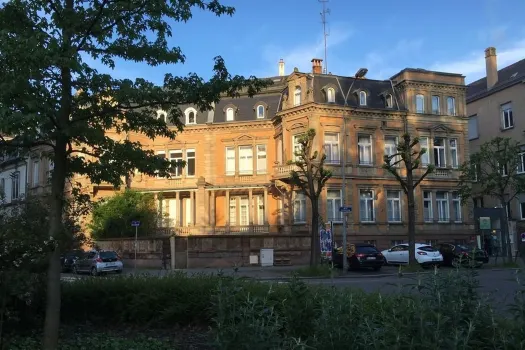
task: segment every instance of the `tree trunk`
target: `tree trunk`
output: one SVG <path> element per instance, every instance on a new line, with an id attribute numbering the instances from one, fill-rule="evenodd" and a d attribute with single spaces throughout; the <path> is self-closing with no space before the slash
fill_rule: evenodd
<path id="1" fill-rule="evenodd" d="M 512 261 L 512 250 L 510 238 L 510 234 L 507 207 L 507 203 L 504 198 L 501 198 L 500 201 L 501 206 L 503 209 L 504 213 L 502 222 L 501 227 L 503 232 L 505 232 L 505 234 L 501 236 L 505 240 L 506 254 L 510 261 Z"/>
<path id="2" fill-rule="evenodd" d="M 312 199 L 311 202 L 312 209 L 311 232 L 311 238 L 310 261 L 310 266 L 316 266 L 319 262 L 320 251 L 319 232 L 319 218 L 318 199 Z"/>
<path id="3" fill-rule="evenodd" d="M 415 203 L 413 183 L 413 177 L 411 171 L 407 171 L 407 187 L 408 215 L 408 230 L 409 252 L 409 265 L 413 265 L 417 264 L 415 253 L 416 230 L 415 225 Z"/>

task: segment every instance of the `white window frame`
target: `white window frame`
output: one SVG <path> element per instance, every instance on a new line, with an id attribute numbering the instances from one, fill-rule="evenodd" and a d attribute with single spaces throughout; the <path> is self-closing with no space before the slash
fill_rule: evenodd
<path id="1" fill-rule="evenodd" d="M 397 146 L 399 141 L 398 137 L 394 136 L 388 136 L 388 135 L 384 137 L 384 155 L 392 156 L 397 153 L 398 153 Z M 396 156 L 392 158 L 390 163 L 393 164 L 400 160 L 400 155 L 396 155 Z M 394 141 L 393 145 L 388 143 L 387 141 Z M 399 167 L 400 163 L 399 163 L 394 166 Z"/>
<path id="2" fill-rule="evenodd" d="M 451 96 L 448 96 L 447 99 L 447 115 L 451 116 L 455 116 L 456 114 L 456 101 L 455 97 Z"/>
<path id="3" fill-rule="evenodd" d="M 504 177 L 508 176 L 508 165 L 506 164 L 501 165 L 503 166 L 499 166 L 500 165 L 498 162 L 498 165 L 500 168 L 500 173 L 502 177 Z"/>
<path id="4" fill-rule="evenodd" d="M 512 107 L 512 103 L 507 103 L 500 106 L 501 113 L 501 117 L 502 129 L 505 130 L 510 129 L 514 127 L 513 112 Z"/>
<path id="5" fill-rule="evenodd" d="M 458 139 L 456 138 L 450 138 L 449 140 L 448 138 L 449 144 L 449 149 L 451 161 L 451 164 L 452 168 L 457 169 L 459 166 L 459 158 L 458 153 L 459 155 L 458 148 Z"/>
<path id="6" fill-rule="evenodd" d="M 257 106 L 256 111 L 257 115 L 257 119 L 264 119 L 266 115 L 266 113 L 265 106 L 261 104 Z"/>
<path id="7" fill-rule="evenodd" d="M 236 148 L 233 146 L 227 146 L 225 149 L 225 174 L 228 176 L 234 176 L 236 172 Z"/>
<path id="8" fill-rule="evenodd" d="M 368 166 L 373 165 L 373 153 L 372 136 L 370 135 L 358 135 L 358 152 L 359 164 L 362 165 L 366 165 Z M 365 159 L 366 151 L 367 148 L 369 151 L 369 159 Z M 368 142 L 365 141 L 367 138 Z"/>
<path id="9" fill-rule="evenodd" d="M 398 223 L 402 222 L 402 198 L 400 190 L 387 190 L 386 192 L 387 202 L 386 200 L 387 208 L 387 221 L 390 223 Z"/>
<path id="10" fill-rule="evenodd" d="M 415 98 L 416 106 L 416 113 L 419 114 L 424 114 L 425 112 L 425 96 L 421 94 L 416 94 Z M 420 109 L 418 105 L 420 101 L 421 105 L 421 107 Z"/>
<path id="11" fill-rule="evenodd" d="M 441 114 L 440 113 L 440 96 L 438 95 L 433 95 L 432 94 L 431 99 L 432 114 L 437 115 Z M 433 102 L 437 102 L 436 104 Z"/>
<path id="12" fill-rule="evenodd" d="M 431 150 L 429 146 L 429 137 L 425 136 L 419 138 L 419 142 L 420 150 L 424 148 L 426 149 L 426 153 L 422 155 L 420 159 L 422 167 L 427 167 L 430 163 L 430 152 Z"/>
<path id="13" fill-rule="evenodd" d="M 39 159 L 33 159 L 32 162 L 32 186 L 35 187 L 39 185 L 40 179 L 40 163 Z"/>
<path id="14" fill-rule="evenodd" d="M 162 119 L 166 124 L 167 120 L 167 112 L 163 110 L 157 110 L 156 115 L 157 113 L 157 119 L 161 119 L 162 116 Z"/>
<path id="15" fill-rule="evenodd" d="M 256 145 L 256 151 L 257 161 L 256 159 L 257 167 L 257 174 L 266 174 L 267 172 L 267 149 L 266 145 L 262 144 L 258 144 L 260 145 Z"/>
<path id="16" fill-rule="evenodd" d="M 324 132 L 324 149 L 326 157 L 326 164 L 340 164 L 340 150 L 339 133 L 335 132 Z M 328 140 L 327 135 L 334 136 L 335 134 L 336 140 Z"/>
<path id="17" fill-rule="evenodd" d="M 452 207 L 454 215 L 454 222 L 458 223 L 462 222 L 462 212 L 461 199 L 458 192 L 452 192 Z"/>
<path id="18" fill-rule="evenodd" d="M 428 223 L 429 222 L 433 222 L 433 216 L 434 212 L 433 211 L 433 207 L 432 192 L 430 191 L 423 191 L 423 211 L 422 209 L 423 215 L 423 221 Z M 426 218 L 425 215 L 425 204 L 428 204 L 428 215 Z"/>
<path id="19" fill-rule="evenodd" d="M 328 221 L 339 222 L 343 222 L 343 214 L 338 210 L 342 205 L 342 189 L 327 189 L 327 212 L 326 214 Z"/>
<path id="20" fill-rule="evenodd" d="M 187 108 L 184 113 L 185 115 L 185 124 L 188 125 L 193 125 L 197 124 L 196 120 L 197 116 L 197 111 L 193 108 L 189 107 L 191 108 Z M 190 113 L 194 113 L 194 118 L 193 122 L 190 121 Z"/>
<path id="21" fill-rule="evenodd" d="M 196 150 L 192 148 L 188 149 L 187 148 L 185 152 L 186 170 L 186 176 L 189 177 L 195 177 L 196 175 L 196 165 L 197 167 L 196 158 Z M 193 160 L 194 162 L 194 174 L 189 174 L 190 170 L 189 163 L 190 165 L 190 160 Z M 194 155 L 193 156 L 189 156 L 189 152 L 190 154 L 192 151 Z"/>
<path id="22" fill-rule="evenodd" d="M 184 158 L 184 153 L 182 149 L 172 149 L 174 150 L 169 150 L 169 156 L 170 161 L 182 161 Z M 183 174 L 184 168 L 181 166 L 176 166 L 171 174 L 175 177 L 181 177 Z"/>
<path id="23" fill-rule="evenodd" d="M 519 203 L 520 205 L 520 220 L 525 220 L 525 212 L 524 210 L 525 206 L 525 202 L 521 202 Z"/>
<path id="24" fill-rule="evenodd" d="M 167 156 L 166 155 L 166 151 L 162 150 L 160 150 L 156 152 L 156 155 L 159 156 L 164 156 L 164 158 L 165 160 Z M 157 172 L 157 177 L 161 178 L 160 177 Z"/>
<path id="25" fill-rule="evenodd" d="M 469 117 L 468 124 L 468 136 L 469 140 L 473 140 L 479 138 L 479 130 L 478 119 L 477 115 L 473 115 Z"/>
<path id="26" fill-rule="evenodd" d="M 386 108 L 393 108 L 393 96 L 391 94 L 387 94 L 385 98 Z"/>
<path id="27" fill-rule="evenodd" d="M 328 88 L 327 91 L 327 102 L 330 103 L 335 103 L 335 89 L 333 88 Z"/>
<path id="28" fill-rule="evenodd" d="M 300 157 L 296 156 L 296 152 L 299 153 L 301 152 L 301 147 L 303 146 L 299 143 L 298 142 L 299 138 L 303 136 L 303 134 L 297 134 L 292 136 L 292 152 L 293 152 L 292 156 L 292 160 L 295 161 Z"/>
<path id="29" fill-rule="evenodd" d="M 233 107 L 228 107 L 226 110 L 226 121 L 234 121 L 235 119 L 235 111 Z"/>
<path id="30" fill-rule="evenodd" d="M 20 176 L 20 172 L 16 171 L 11 174 L 11 200 L 15 200 L 19 199 L 21 195 L 20 192 L 21 183 L 19 182 L 21 181 Z"/>
<path id="31" fill-rule="evenodd" d="M 229 210 L 229 225 L 232 226 L 236 226 L 237 224 L 237 197 L 230 197 Z"/>
<path id="32" fill-rule="evenodd" d="M 3 195 L 4 199 L 6 197 L 5 188 L 5 178 L 1 178 L 0 181 L 0 199 L 3 199 L 1 198 Z"/>
<path id="33" fill-rule="evenodd" d="M 253 175 L 253 162 L 254 164 L 253 156 L 253 146 L 249 145 L 241 145 L 238 149 L 238 153 L 239 175 Z"/>
<path id="34" fill-rule="evenodd" d="M 249 202 L 249 197 L 245 196 L 240 196 L 239 199 L 239 226 L 248 226 L 250 223 L 250 205 L 253 204 Z"/>
<path id="35" fill-rule="evenodd" d="M 448 192 L 444 191 L 437 191 L 436 194 L 436 203 L 438 211 L 438 222 L 442 222 L 441 223 L 450 221 L 450 216 L 449 197 Z M 443 194 L 445 198 L 439 198 L 439 194 Z"/>
<path id="36" fill-rule="evenodd" d="M 375 190 L 361 189 L 359 192 L 359 218 L 360 222 L 367 223 L 375 223 Z M 365 197 L 362 195 L 366 193 L 368 195 Z"/>
<path id="37" fill-rule="evenodd" d="M 367 104 L 367 93 L 364 91 L 359 91 L 359 105 L 362 106 L 366 106 Z"/>
<path id="38" fill-rule="evenodd" d="M 301 97 L 302 91 L 301 87 L 297 86 L 294 91 L 294 98 L 293 103 L 294 101 L 294 107 L 302 105 L 301 104 Z"/>
<path id="39" fill-rule="evenodd" d="M 447 164 L 446 157 L 446 139 L 442 137 L 435 137 L 433 140 L 433 149 L 434 165 L 438 168 L 446 168 Z M 442 146 L 437 146 L 436 144 L 436 140 L 442 140 Z"/>
<path id="40" fill-rule="evenodd" d="M 306 197 L 303 193 L 296 191 L 294 193 L 293 213 L 294 223 L 305 223 L 306 221 Z"/>
<path id="41" fill-rule="evenodd" d="M 516 170 L 518 174 L 522 174 L 525 173 L 525 151 L 518 153 L 518 161 L 517 170 Z"/>

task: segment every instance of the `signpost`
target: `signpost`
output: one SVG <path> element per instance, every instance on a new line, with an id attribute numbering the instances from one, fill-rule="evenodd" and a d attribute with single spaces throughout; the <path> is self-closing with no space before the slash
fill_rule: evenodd
<path id="1" fill-rule="evenodd" d="M 338 211 L 344 214 L 343 227 L 343 270 L 345 274 L 347 271 L 348 264 L 347 259 L 348 258 L 346 250 L 347 241 L 346 232 L 347 218 L 346 214 L 352 212 L 352 206 L 341 206 Z M 343 179 L 343 199 L 345 191 L 344 193 L 345 184 Z M 343 175 L 346 171 L 346 168 L 347 167 L 343 166 Z M 346 125 L 346 122 L 344 121 L 344 125 Z"/>
<path id="2" fill-rule="evenodd" d="M 132 221 L 131 224 L 132 227 L 135 227 L 135 237 L 134 262 L 134 269 L 136 272 L 137 255 L 138 237 L 138 228 L 140 225 L 140 221 Z"/>
<path id="3" fill-rule="evenodd" d="M 490 230 L 491 228 L 491 221 L 490 217 L 479 217 L 479 220 L 480 230 Z"/>

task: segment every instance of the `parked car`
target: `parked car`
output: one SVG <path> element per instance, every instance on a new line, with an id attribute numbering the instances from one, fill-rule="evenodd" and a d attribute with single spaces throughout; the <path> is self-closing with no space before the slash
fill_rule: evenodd
<path id="1" fill-rule="evenodd" d="M 377 271 L 384 265 L 384 258 L 380 251 L 372 244 L 351 244 L 348 246 L 347 253 L 348 263 L 349 269 L 371 268 Z M 342 247 L 334 251 L 333 258 L 334 265 L 341 267 L 343 266 L 343 260 Z"/>
<path id="2" fill-rule="evenodd" d="M 443 261 L 443 257 L 439 250 L 427 244 L 416 243 L 416 250 L 415 255 L 417 262 L 423 266 L 441 265 Z M 398 265 L 408 264 L 409 260 L 409 244 L 399 244 L 387 250 L 381 251 L 384 256 L 387 264 Z"/>
<path id="3" fill-rule="evenodd" d="M 120 274 L 123 270 L 123 264 L 118 254 L 114 251 L 97 251 L 94 250 L 84 253 L 83 256 L 75 261 L 73 265 L 73 271 L 76 273 L 89 273 L 94 276 L 104 273 L 113 272 Z"/>
<path id="4" fill-rule="evenodd" d="M 459 244 L 445 243 L 439 244 L 439 250 L 443 256 L 443 261 L 444 265 L 456 267 L 462 266 L 475 267 L 481 267 L 484 263 L 488 263 L 488 254 L 483 250 L 479 249 L 475 249 L 471 247 Z"/>
<path id="5" fill-rule="evenodd" d="M 84 252 L 83 250 L 72 250 L 62 255 L 60 259 L 62 268 L 62 272 L 68 272 L 72 270 L 72 268 L 74 261 L 83 256 Z"/>

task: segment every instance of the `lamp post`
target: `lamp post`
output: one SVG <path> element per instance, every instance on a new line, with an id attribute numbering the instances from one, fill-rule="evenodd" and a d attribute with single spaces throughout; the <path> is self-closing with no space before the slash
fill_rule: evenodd
<path id="1" fill-rule="evenodd" d="M 343 140 L 342 163 L 342 207 L 340 208 L 340 212 L 345 207 L 346 201 L 346 150 L 346 109 L 348 106 L 348 97 L 352 89 L 354 84 L 357 79 L 362 78 L 367 74 L 368 70 L 365 68 L 360 68 L 356 73 L 352 82 L 348 90 L 344 96 L 344 109 L 342 117 L 343 121 Z M 343 214 L 343 253 L 343 271 L 347 271 L 348 267 L 347 254 L 347 210 Z M 343 92 L 341 85 L 338 78 L 336 77 L 341 93 Z"/>

